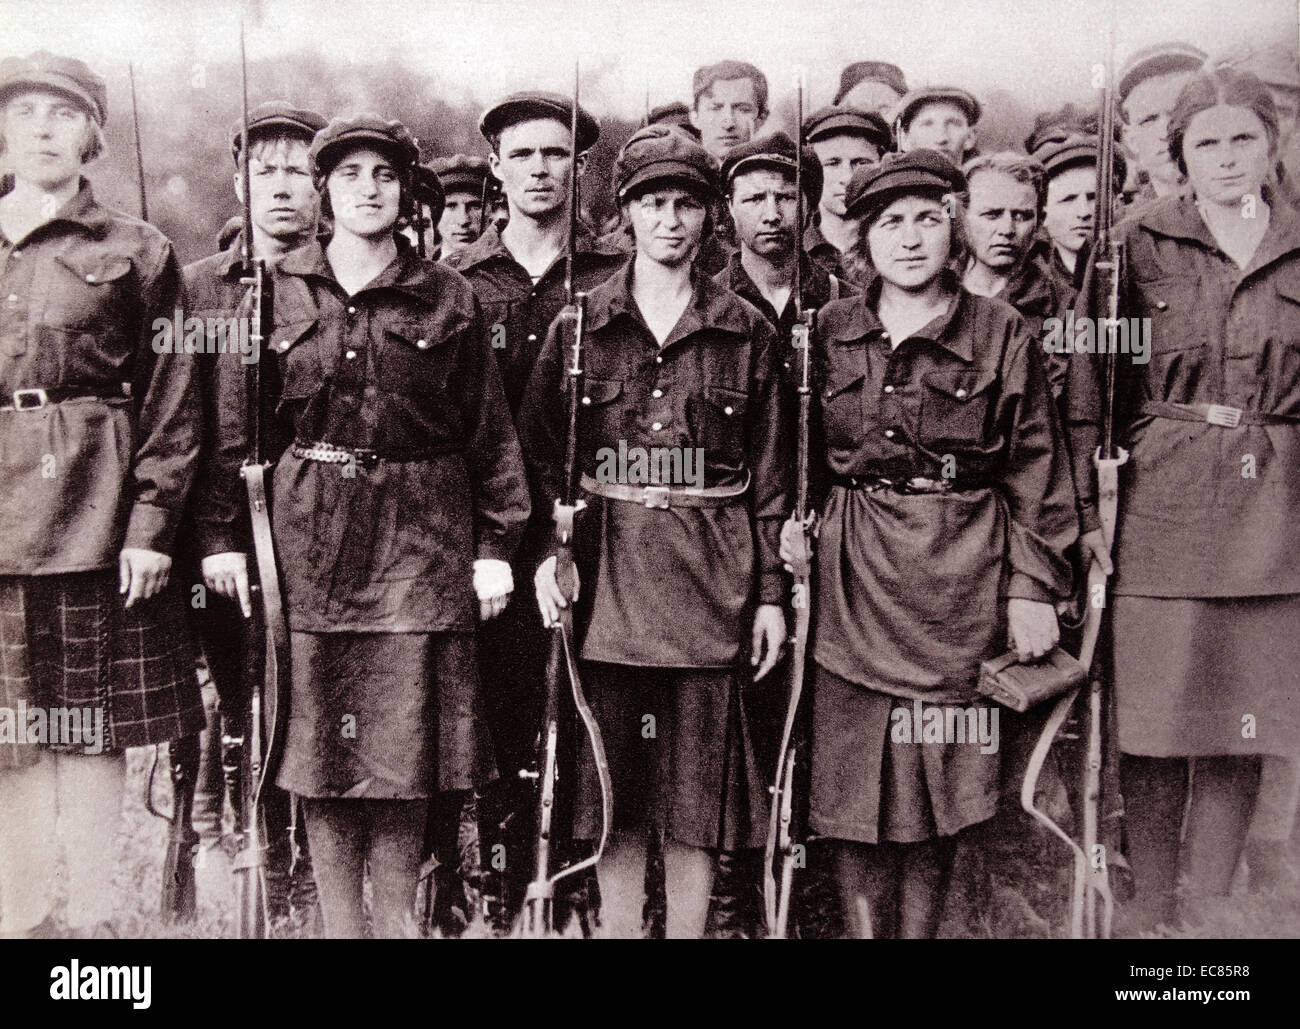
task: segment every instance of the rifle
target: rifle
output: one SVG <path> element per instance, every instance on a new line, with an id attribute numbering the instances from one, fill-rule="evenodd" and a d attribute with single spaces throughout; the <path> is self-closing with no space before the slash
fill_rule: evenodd
<path id="1" fill-rule="evenodd" d="M 534 874 L 526 889 L 521 925 L 523 936 L 540 937 L 552 932 L 554 886 L 563 879 L 595 866 L 603 854 L 613 819 L 612 783 L 600 731 L 583 692 L 577 664 L 572 613 L 578 587 L 573 544 L 575 516 L 586 504 L 578 497 L 577 434 L 582 387 L 586 294 L 575 290 L 575 270 L 578 232 L 579 72 L 576 63 L 571 124 L 571 155 L 568 246 L 565 270 L 566 305 L 559 318 L 572 335 L 564 376 L 568 417 L 562 491 L 553 508 L 556 552 L 556 579 L 568 601 L 554 627 L 546 670 L 546 689 L 536 771 L 520 770 L 520 777 L 538 780 Z M 592 747 L 602 795 L 602 830 L 594 853 L 552 873 L 551 852 L 556 793 L 561 677 L 567 675 L 576 708 Z"/>
<path id="2" fill-rule="evenodd" d="M 196 887 L 193 861 L 200 840 L 192 825 L 192 812 L 199 761 L 199 748 L 197 736 L 168 743 L 168 765 L 172 786 L 172 806 L 170 814 L 164 814 L 153 804 L 153 786 L 160 757 L 160 745 L 155 745 L 151 766 L 144 793 L 145 808 L 150 814 L 168 822 L 168 835 L 163 865 L 160 907 L 161 914 L 167 921 L 192 921 L 196 913 Z M 128 65 L 141 221 L 149 221 L 145 175 L 135 84 L 133 62 Z"/>
<path id="3" fill-rule="evenodd" d="M 1068 845 L 1073 853 L 1071 908 L 1071 938 L 1110 938 L 1113 909 L 1107 848 L 1101 841 L 1101 807 L 1106 717 L 1105 671 L 1094 658 L 1105 618 L 1106 574 L 1094 559 L 1089 568 L 1079 659 L 1089 670 L 1086 691 L 1086 751 L 1082 779 L 1082 832 L 1078 843 L 1033 802 L 1040 770 L 1057 732 L 1084 687 L 1080 687 L 1061 697 L 1051 712 L 1029 762 L 1021 792 L 1021 807 Z M 1101 87 L 1094 240 L 1085 300 L 1092 312 L 1105 311 L 1107 347 L 1103 367 L 1102 440 L 1092 459 L 1097 470 L 1099 519 L 1107 552 L 1112 548 L 1117 517 L 1119 468 L 1128 460 L 1129 452 L 1114 445 L 1113 437 L 1120 292 L 1124 264 L 1123 243 L 1114 236 L 1114 64 L 1116 5 L 1112 5 L 1105 76 Z"/>
<path id="4" fill-rule="evenodd" d="M 794 775 L 798 759 L 798 744 L 794 736 L 802 691 L 811 618 L 811 571 L 805 568 L 795 573 L 792 595 L 795 623 L 792 644 L 789 693 L 774 782 L 770 789 L 772 800 L 764 857 L 763 882 L 766 927 L 770 938 L 786 938 L 796 848 L 792 836 Z M 792 294 L 796 315 L 791 337 L 798 364 L 798 420 L 796 501 L 794 515 L 803 530 L 805 554 L 808 550 L 812 518 L 808 509 L 809 460 L 809 426 L 811 391 L 811 349 L 816 311 L 803 307 L 802 236 L 805 214 L 802 165 L 803 82 L 802 74 L 796 75 L 796 216 Z M 780 874 L 778 882 L 773 861 L 780 855 Z"/>
<path id="5" fill-rule="evenodd" d="M 272 463 L 264 455 L 263 384 L 261 370 L 267 326 L 271 319 L 273 300 L 271 282 L 265 262 L 254 254 L 251 197 L 247 68 L 243 23 L 240 24 L 240 46 L 242 105 L 241 143 L 244 221 L 243 258 L 247 276 L 240 281 L 249 287 L 250 339 L 257 359 L 247 364 L 249 453 L 240 470 L 247 492 L 257 573 L 257 590 L 265 642 L 263 674 L 254 676 L 247 725 L 248 741 L 231 737 L 232 747 L 244 752 L 243 761 L 222 762 L 246 771 L 247 788 L 239 791 L 243 818 L 237 817 L 235 871 L 239 880 L 238 934 L 242 939 L 264 935 L 267 921 L 265 872 L 266 834 L 262 809 L 263 792 L 275 774 L 288 706 L 278 702 L 281 677 L 288 669 L 289 645 L 273 541 L 265 480 Z"/>

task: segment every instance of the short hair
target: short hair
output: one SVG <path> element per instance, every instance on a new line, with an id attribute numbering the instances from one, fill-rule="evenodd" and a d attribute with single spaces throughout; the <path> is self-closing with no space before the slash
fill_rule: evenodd
<path id="1" fill-rule="evenodd" d="M 1226 66 L 1195 73 L 1179 93 L 1169 119 L 1169 151 L 1176 165 L 1183 174 L 1187 174 L 1183 150 L 1185 133 L 1195 115 L 1220 104 L 1250 109 L 1264 125 L 1271 157 L 1275 156 L 1279 141 L 1279 129 L 1276 107 L 1270 89 L 1254 73 Z"/>
<path id="2" fill-rule="evenodd" d="M 1032 187 L 1040 214 L 1046 198 L 1046 176 L 1044 166 L 1036 158 L 1013 151 L 1002 151 L 975 157 L 965 163 L 962 168 L 969 189 L 975 175 L 984 171 L 1001 173 L 1021 183 Z"/>
<path id="3" fill-rule="evenodd" d="M 502 136 L 504 132 L 519 125 L 537 121 L 553 121 L 562 126 L 568 135 L 572 129 L 569 121 L 561 118 L 557 115 L 545 114 L 537 114 L 536 116 L 519 118 L 502 127 L 500 131 L 489 133 L 485 137 L 493 154 L 500 158 L 500 145 Z M 578 155 L 574 154 L 575 160 Z"/>
<path id="4" fill-rule="evenodd" d="M 964 229 L 964 220 L 966 208 L 966 199 L 964 194 L 945 191 L 937 187 L 922 187 L 914 189 L 901 191 L 887 197 L 885 202 L 867 213 L 860 221 L 857 240 L 851 249 L 852 253 L 870 268 L 876 270 L 871 257 L 868 237 L 870 229 L 896 200 L 906 196 L 919 196 L 944 204 L 950 199 L 953 205 L 952 216 L 948 219 L 950 227 L 949 266 L 955 268 L 964 267 L 969 253 L 969 246 Z"/>
<path id="5" fill-rule="evenodd" d="M 260 160 L 263 154 L 283 144 L 298 144 L 309 151 L 313 139 L 302 133 L 284 129 L 271 132 L 254 134 L 248 149 L 251 156 Z M 236 159 L 237 168 L 241 169 L 244 155 L 242 146 Z"/>
<path id="6" fill-rule="evenodd" d="M 760 116 L 765 116 L 768 112 L 768 102 L 769 92 L 767 78 L 761 70 L 751 63 L 733 60 L 725 60 L 698 69 L 694 74 L 693 85 L 693 107 L 698 110 L 700 98 L 706 93 L 710 93 L 717 82 L 744 79 L 748 79 L 752 81 Z"/>

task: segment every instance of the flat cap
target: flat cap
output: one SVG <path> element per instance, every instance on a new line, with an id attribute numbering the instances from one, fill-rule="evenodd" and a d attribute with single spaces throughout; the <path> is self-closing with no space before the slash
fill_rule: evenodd
<path id="1" fill-rule="evenodd" d="M 657 124 L 647 126 L 634 133 L 620 151 L 614 164 L 613 181 L 616 198 L 619 203 L 645 192 L 654 185 L 674 185 L 710 199 L 715 198 L 719 193 L 717 168 L 707 151 L 692 137 L 675 127 Z"/>
<path id="2" fill-rule="evenodd" d="M 721 166 L 720 176 L 725 188 L 729 189 L 736 175 L 758 169 L 775 169 L 786 173 L 793 178 L 796 172 L 796 146 L 792 139 L 782 131 L 738 145 L 729 151 Z M 803 189 L 809 205 L 815 207 L 820 201 L 824 179 L 824 175 L 819 161 L 812 149 L 805 146 L 802 150 L 802 174 Z"/>
<path id="3" fill-rule="evenodd" d="M 399 169 L 413 169 L 418 165 L 419 155 L 417 142 L 404 125 L 397 121 L 384 119 L 372 112 L 332 119 L 315 137 L 310 147 L 310 159 L 316 178 L 325 178 L 346 150 L 360 146 L 369 146 L 389 155 Z"/>
<path id="4" fill-rule="evenodd" d="M 696 139 L 700 139 L 700 132 L 690 121 L 690 108 L 682 101 L 673 101 L 657 106 L 650 110 L 642 126 L 653 124 L 662 124 L 674 126 L 688 133 Z"/>
<path id="5" fill-rule="evenodd" d="M 1050 143 L 1060 142 L 1073 135 L 1093 135 L 1097 134 L 1098 120 L 1096 111 L 1086 111 L 1069 102 L 1057 110 L 1039 113 L 1035 116 L 1032 130 L 1024 141 L 1025 151 L 1032 155 L 1039 149 Z"/>
<path id="6" fill-rule="evenodd" d="M 0 62 L 0 100 L 6 99 L 14 93 L 26 88 L 36 87 L 50 89 L 71 97 L 83 105 L 94 120 L 102 126 L 107 120 L 107 94 L 105 81 L 80 59 L 60 56 L 41 50 L 24 57 L 9 57 Z"/>
<path id="7" fill-rule="evenodd" d="M 572 99 L 565 95 L 538 91 L 525 91 L 509 95 L 485 112 L 480 119 L 479 128 L 482 135 L 489 140 L 511 126 L 527 120 L 550 119 L 559 121 L 567 127 L 572 123 Z M 578 152 L 585 152 L 595 144 L 600 134 L 599 126 L 595 118 L 580 105 L 578 112 Z"/>
<path id="8" fill-rule="evenodd" d="M 1099 158 L 1099 138 L 1095 135 L 1069 135 L 1064 140 L 1055 140 L 1044 145 L 1033 156 L 1041 162 L 1045 171 L 1045 181 L 1049 181 L 1067 168 L 1083 164 L 1096 164 Z M 1127 165 L 1119 146 L 1113 149 L 1114 161 L 1114 176 L 1121 184 L 1126 179 Z"/>
<path id="9" fill-rule="evenodd" d="M 1180 42 L 1167 42 L 1139 49 L 1128 57 L 1121 68 L 1118 81 L 1118 97 L 1121 102 L 1137 84 L 1153 76 L 1179 71 L 1194 71 L 1202 67 L 1209 55 L 1193 45 Z"/>
<path id="10" fill-rule="evenodd" d="M 284 132 L 301 135 L 309 144 L 321 129 L 326 127 L 326 119 L 315 111 L 297 108 L 287 101 L 278 99 L 264 102 L 250 110 L 248 116 L 249 135 L 251 140 L 278 132 Z M 243 123 L 242 117 L 231 129 L 232 156 L 238 161 L 242 139 Z"/>
<path id="11" fill-rule="evenodd" d="M 901 99 L 894 115 L 895 123 L 905 130 L 921 105 L 929 102 L 944 101 L 954 103 L 964 110 L 970 125 L 975 125 L 980 119 L 982 112 L 980 104 L 972 94 L 962 88 L 947 86 L 921 87 L 909 92 Z"/>
<path id="12" fill-rule="evenodd" d="M 901 96 L 909 92 L 904 75 L 899 67 L 891 63 L 875 61 L 858 61 L 850 64 L 844 68 L 841 74 L 839 88 L 832 103 L 837 106 L 851 90 L 861 83 L 867 81 L 879 82 L 888 86 Z"/>
<path id="13" fill-rule="evenodd" d="M 429 167 L 438 176 L 445 194 L 460 192 L 468 192 L 480 196 L 485 182 L 490 176 L 489 164 L 485 159 L 462 154 L 455 154 L 450 157 L 434 160 Z"/>
<path id="14" fill-rule="evenodd" d="M 852 217 L 865 216 L 869 218 L 894 197 L 911 193 L 961 193 L 966 191 L 966 181 L 962 172 L 938 151 L 922 148 L 905 153 L 887 154 L 878 165 L 860 168 L 855 172 L 846 189 L 846 213 Z"/>
<path id="15" fill-rule="evenodd" d="M 443 184 L 435 171 L 427 165 L 417 165 L 414 170 L 414 181 L 413 190 L 419 200 L 430 208 L 432 218 L 436 221 L 440 218 L 445 204 L 446 195 Z"/>
<path id="16" fill-rule="evenodd" d="M 863 137 L 875 144 L 882 153 L 886 152 L 892 147 L 892 136 L 890 128 L 883 118 L 875 112 L 849 107 L 828 106 L 816 111 L 805 119 L 802 128 L 804 143 L 811 143 L 821 139 L 840 135 L 855 135 Z"/>

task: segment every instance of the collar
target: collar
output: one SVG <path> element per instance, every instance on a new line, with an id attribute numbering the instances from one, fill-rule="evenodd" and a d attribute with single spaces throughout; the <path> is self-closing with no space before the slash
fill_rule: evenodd
<path id="1" fill-rule="evenodd" d="M 969 332 L 962 331 L 973 298 L 961 287 L 956 272 L 946 268 L 942 274 L 944 286 L 954 294 L 945 311 L 913 334 L 909 339 L 919 339 L 937 343 L 965 363 L 970 363 L 974 357 L 974 345 Z M 876 315 L 884 280 L 878 276 L 869 283 L 857 302 L 847 306 L 843 319 L 823 328 L 827 342 L 850 343 L 866 338 L 884 335 L 884 326 Z"/>
<path id="2" fill-rule="evenodd" d="M 1048 315 L 1054 312 L 1057 301 L 1056 292 L 1052 278 L 1039 257 L 1032 252 L 1021 263 L 1008 283 L 1005 292 L 1005 300 L 1023 313 Z"/>
<path id="3" fill-rule="evenodd" d="M 29 233 L 29 238 L 53 225 L 60 223 L 77 226 L 96 238 L 104 238 L 113 224 L 114 214 L 95 200 L 90 182 L 81 176 L 77 193 L 58 209 L 52 218 Z M 9 241 L 11 245 L 23 241 Z"/>
<path id="4" fill-rule="evenodd" d="M 1137 218 L 1137 224 L 1155 234 L 1197 243 L 1212 251 L 1218 251 L 1218 245 L 1191 197 L 1171 196 L 1156 201 Z M 1254 272 L 1288 254 L 1300 250 L 1300 211 L 1271 190 L 1266 198 L 1270 205 L 1269 225 L 1248 266 L 1242 270 L 1243 277 Z"/>
<path id="5" fill-rule="evenodd" d="M 731 252 L 726 267 L 715 280 L 762 310 L 772 307 L 743 265 L 741 249 Z M 829 277 L 805 251 L 800 256 L 804 303 L 820 306 L 829 295 Z M 776 312 L 778 318 L 785 312 Z"/>
<path id="6" fill-rule="evenodd" d="M 820 229 L 818 221 L 810 221 L 803 234 L 802 243 L 804 252 L 812 255 L 821 249 L 830 248 L 838 257 L 839 251 L 826 238 Z"/>
<path id="7" fill-rule="evenodd" d="M 747 337 L 753 330 L 752 316 L 747 317 L 745 305 L 737 302 L 734 294 L 725 287 L 716 283 L 698 268 L 692 268 L 693 297 L 677 326 L 665 342 L 664 347 L 689 334 L 705 329 L 714 329 Z M 612 323 L 621 315 L 630 315 L 641 321 L 632 292 L 632 280 L 635 264 L 635 259 L 628 261 L 626 267 L 613 275 L 589 294 L 587 310 L 587 327 L 594 331 Z"/>
<path id="8" fill-rule="evenodd" d="M 493 222 L 475 242 L 458 253 L 454 267 L 463 274 L 475 267 L 495 259 L 502 259 L 522 268 L 502 240 L 500 229 Z M 579 255 L 591 253 L 622 257 L 626 256 L 626 251 L 618 247 L 615 242 L 596 237 L 585 225 L 579 223 L 576 251 Z"/>
<path id="9" fill-rule="evenodd" d="M 427 303 L 434 303 L 437 299 L 436 280 L 437 266 L 419 258 L 415 249 L 399 245 L 397 257 L 373 280 L 363 288 L 362 293 L 385 289 L 395 289 L 409 294 Z M 330 265 L 323 245 L 318 239 L 282 257 L 277 267 L 278 271 L 304 278 L 314 278 L 325 282 L 337 290 L 342 290 Z"/>

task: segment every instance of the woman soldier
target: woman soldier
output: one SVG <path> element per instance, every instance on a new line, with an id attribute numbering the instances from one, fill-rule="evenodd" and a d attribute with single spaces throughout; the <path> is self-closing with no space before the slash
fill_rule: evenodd
<path id="1" fill-rule="evenodd" d="M 776 663 L 785 632 L 778 532 L 792 504 L 790 431 L 781 416 L 778 343 L 761 314 L 692 266 L 719 194 L 716 170 L 704 149 L 679 130 L 653 124 L 635 135 L 620 154 L 615 171 L 615 192 L 638 247 L 627 268 L 590 293 L 577 453 L 587 507 L 577 528 L 584 683 L 609 752 L 616 806 L 616 835 L 598 869 L 607 935 L 640 935 L 645 830 L 664 834 L 668 936 L 698 938 L 704 931 L 716 850 L 760 847 L 765 834 L 764 787 L 755 764 L 740 683 L 745 654 L 759 679 Z M 565 348 L 557 319 L 530 382 L 521 414 L 521 436 L 541 493 L 548 503 L 560 496 L 566 425 L 561 390 Z M 600 808 L 594 764 L 583 747 L 578 767 L 575 838 L 598 837 Z M 553 623 L 565 601 L 556 584 L 554 556 L 541 564 L 534 580 L 544 622 Z"/>
<path id="2" fill-rule="evenodd" d="M 1000 763 L 994 715 L 974 691 L 980 663 L 1011 645 L 1025 661 L 1045 654 L 1059 639 L 1053 601 L 1068 594 L 1069 572 L 1063 553 L 1078 535 L 1073 489 L 1036 340 L 1010 305 L 964 292 L 951 268 L 964 257 L 960 229 L 964 177 L 941 154 L 921 148 L 857 173 L 849 188 L 849 214 L 862 216 L 859 250 L 880 276 L 863 296 L 831 303 L 820 314 L 814 353 L 819 403 L 814 461 L 827 481 L 821 524 L 812 720 L 810 827 L 834 842 L 834 869 L 849 929 L 858 936 L 933 937 L 941 918 L 957 833 L 996 813 Z M 783 559 L 802 562 L 802 535 L 791 521 L 783 534 Z"/>
<path id="3" fill-rule="evenodd" d="M 1262 755 L 1296 756 L 1300 730 L 1300 549 L 1294 545 L 1294 516 L 1300 505 L 1300 217 L 1289 204 L 1277 203 L 1267 181 L 1277 156 L 1277 116 L 1268 89 L 1251 74 L 1225 68 L 1195 75 L 1182 89 L 1169 119 L 1171 156 L 1189 178 L 1191 196 L 1165 198 L 1125 226 L 1124 314 L 1149 337 L 1117 354 L 1117 430 L 1129 453 L 1116 538 L 1113 620 L 1115 686 L 1129 848 L 1136 881 L 1135 930 L 1174 920 L 1179 871 L 1193 896 L 1227 894 L 1256 801 Z M 1104 358 L 1073 357 L 1089 368 Z"/>
<path id="4" fill-rule="evenodd" d="M 105 83 L 81 61 L 42 52 L 0 63 L 3 150 L 14 188 L 0 200 L 0 263 L 5 300 L 0 306 L 0 815 L 0 934 L 48 932 L 60 843 L 68 875 L 67 925 L 75 933 L 111 933 L 113 852 L 126 773 L 125 748 L 177 740 L 203 729 L 203 712 L 177 584 L 169 584 L 174 536 L 197 460 L 200 433 L 194 357 L 176 353 L 169 330 L 180 306 L 181 274 L 168 240 L 150 226 L 100 206 L 80 171 L 103 150 Z"/>
<path id="5" fill-rule="evenodd" d="M 302 797 L 327 936 L 363 936 L 362 873 L 370 868 L 374 936 L 409 936 L 428 807 L 438 791 L 471 789 L 494 772 L 482 723 L 473 631 L 476 621 L 499 614 L 511 593 L 508 561 L 528 516 L 527 484 L 519 448 L 474 296 L 460 275 L 419 257 L 394 231 L 413 211 L 417 145 L 402 124 L 367 114 L 333 121 L 315 137 L 310 154 L 324 213 L 334 224 L 329 242 L 313 242 L 281 260 L 275 270 L 276 322 L 270 345 L 283 381 L 276 415 L 294 440 L 275 471 L 273 517 L 291 636 L 289 719 L 278 784 Z M 227 364 L 226 387 L 243 383 L 236 363 Z"/>

